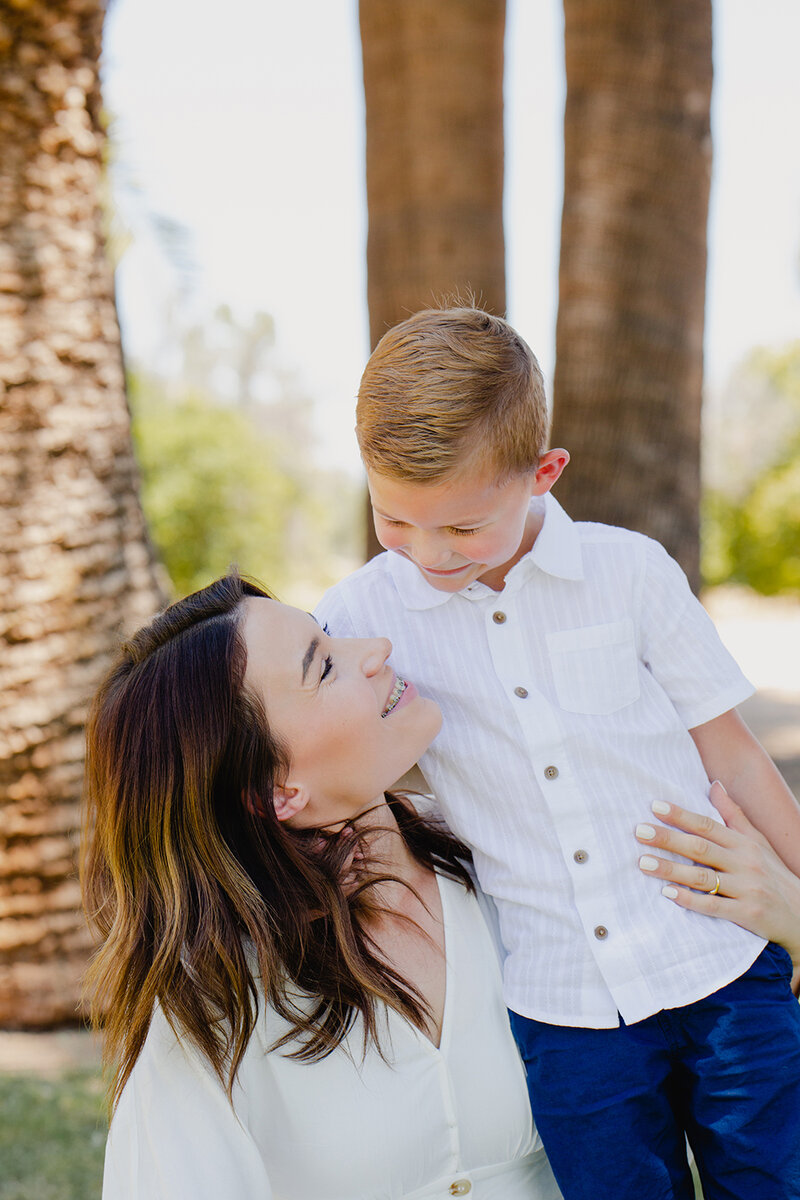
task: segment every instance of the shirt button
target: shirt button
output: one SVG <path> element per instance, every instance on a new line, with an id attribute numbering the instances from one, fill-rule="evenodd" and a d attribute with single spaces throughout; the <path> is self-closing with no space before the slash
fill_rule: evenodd
<path id="1" fill-rule="evenodd" d="M 505 613 L 501 611 L 495 611 L 492 615 L 493 621 L 497 624 L 504 624 L 507 618 Z"/>
<path id="2" fill-rule="evenodd" d="M 528 697 L 528 690 L 521 686 L 519 686 L 514 689 L 514 694 L 518 697 L 523 699 Z"/>
<path id="3" fill-rule="evenodd" d="M 574 852 L 573 857 L 574 861 L 580 864 L 585 863 L 588 859 L 588 854 L 584 849 L 579 849 Z"/>
<path id="4" fill-rule="evenodd" d="M 472 1185 L 470 1181 L 466 1179 L 462 1179 L 452 1182 L 449 1188 L 450 1194 L 454 1196 L 460 1196 L 468 1194 L 471 1190 Z"/>
<path id="5" fill-rule="evenodd" d="M 559 774 L 558 768 L 552 765 L 549 765 L 544 770 L 544 774 L 545 778 L 549 780 L 553 780 L 557 778 Z"/>
<path id="6" fill-rule="evenodd" d="M 594 929 L 594 936 L 599 940 L 603 940 L 608 937 L 608 930 L 605 926 L 599 925 Z"/>

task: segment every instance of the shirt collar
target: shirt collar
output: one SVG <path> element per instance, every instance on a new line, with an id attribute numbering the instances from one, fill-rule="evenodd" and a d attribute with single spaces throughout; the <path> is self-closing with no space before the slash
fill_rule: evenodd
<path id="1" fill-rule="evenodd" d="M 509 572 L 509 579 L 524 571 L 526 575 L 535 567 L 552 576 L 565 579 L 581 580 L 584 576 L 580 539 L 575 524 L 551 494 L 544 496 L 544 520 L 533 547 Z M 450 593 L 438 590 L 428 583 L 415 565 L 399 554 L 389 551 L 388 556 L 388 568 L 403 604 L 409 610 L 426 610 L 442 606 L 456 594 L 471 598 L 477 593 L 484 594 L 490 590 L 477 581 L 459 592 Z M 541 499 L 533 498 L 532 505 L 541 504 Z"/>
<path id="2" fill-rule="evenodd" d="M 544 496 L 545 508 L 543 525 L 530 552 L 520 562 L 529 560 L 547 574 L 563 579 L 580 580 L 584 578 L 584 571 L 580 536 L 575 524 L 551 493 Z"/>

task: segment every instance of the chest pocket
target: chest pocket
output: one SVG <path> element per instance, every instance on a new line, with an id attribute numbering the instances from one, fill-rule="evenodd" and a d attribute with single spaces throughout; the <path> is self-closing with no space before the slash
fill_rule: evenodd
<path id="1" fill-rule="evenodd" d="M 559 705 L 566 711 L 588 714 L 609 714 L 635 701 L 639 697 L 638 659 L 633 622 L 627 618 L 613 623 L 550 633 L 546 636 L 549 655 Z"/>

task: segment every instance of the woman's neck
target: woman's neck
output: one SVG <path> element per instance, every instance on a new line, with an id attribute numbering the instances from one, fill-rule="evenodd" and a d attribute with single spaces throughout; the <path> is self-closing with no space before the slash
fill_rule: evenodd
<path id="1" fill-rule="evenodd" d="M 371 808 L 353 823 L 354 829 L 362 834 L 361 845 L 353 864 L 354 874 L 363 877 L 370 875 L 387 876 L 387 880 L 375 885 L 374 895 L 380 906 L 397 912 L 404 910 L 409 894 L 409 887 L 416 888 L 421 878 L 430 873 L 429 869 L 418 861 L 410 851 L 402 835 L 396 817 L 384 797 L 380 797 Z"/>

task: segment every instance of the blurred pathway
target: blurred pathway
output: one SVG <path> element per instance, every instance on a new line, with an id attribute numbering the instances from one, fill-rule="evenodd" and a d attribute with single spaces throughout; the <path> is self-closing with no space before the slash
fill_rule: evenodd
<path id="1" fill-rule="evenodd" d="M 703 599 L 726 645 L 758 690 L 741 708 L 742 715 L 775 760 L 800 801 L 800 601 L 758 596 L 744 589 L 722 588 L 707 592 Z"/>
<path id="2" fill-rule="evenodd" d="M 100 1039 L 89 1031 L 65 1029 L 39 1033 L 0 1031 L 0 1073 L 6 1074 L 29 1073 L 44 1075 L 54 1075 L 76 1070 L 99 1069 L 101 1058 Z"/>

